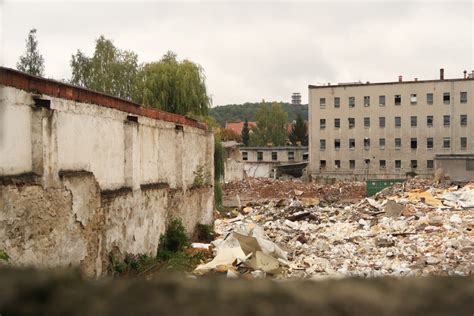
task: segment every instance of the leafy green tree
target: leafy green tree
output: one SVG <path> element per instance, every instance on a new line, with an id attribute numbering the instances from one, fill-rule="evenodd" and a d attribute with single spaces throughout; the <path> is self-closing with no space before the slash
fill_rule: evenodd
<path id="1" fill-rule="evenodd" d="M 211 104 L 211 100 L 207 93 L 204 73 L 202 67 L 188 60 L 179 61 L 176 54 L 171 51 L 164 55 L 160 61 L 146 64 L 141 69 L 136 78 L 133 96 L 133 100 L 143 105 L 158 108 L 158 109 L 183 115 L 191 114 L 206 115 Z"/>
<path id="2" fill-rule="evenodd" d="M 36 34 L 37 30 L 33 28 L 29 32 L 28 36 L 26 40 L 26 51 L 24 55 L 19 57 L 20 59 L 16 66 L 18 70 L 25 72 L 32 75 L 39 76 L 44 76 L 44 60 L 38 49 L 38 42 L 36 39 Z"/>
<path id="3" fill-rule="evenodd" d="M 292 129 L 289 137 L 290 141 L 293 145 L 297 145 L 297 142 L 300 142 L 301 145 L 306 146 L 308 145 L 308 142 L 307 127 L 301 115 L 298 114 L 295 124 L 292 125 Z"/>
<path id="4" fill-rule="evenodd" d="M 256 119 L 257 127 L 253 129 L 253 132 L 251 136 L 251 144 L 257 146 L 268 146 L 270 143 L 274 146 L 281 146 L 285 145 L 287 138 L 286 123 L 287 125 L 288 116 L 280 104 L 276 103 L 270 104 L 266 104 L 264 100 L 261 106 L 257 112 Z"/>
<path id="5" fill-rule="evenodd" d="M 244 145 L 244 146 L 248 146 L 250 141 L 250 131 L 248 123 L 248 119 L 246 117 L 241 133 L 241 138 Z"/>
<path id="6" fill-rule="evenodd" d="M 209 114 L 214 117 L 220 126 L 224 127 L 226 122 L 238 122 L 245 121 L 246 118 L 249 121 L 256 121 L 256 114 L 262 103 L 245 103 L 243 104 L 234 104 L 215 106 L 210 109 Z M 298 113 L 302 116 L 304 120 L 308 120 L 308 104 L 303 105 L 295 106 L 288 103 L 280 102 L 276 102 L 283 107 L 284 111 L 288 114 L 289 121 L 293 121 L 296 120 Z"/>
<path id="7" fill-rule="evenodd" d="M 77 85 L 116 96 L 125 99 L 131 99 L 133 85 L 138 69 L 138 55 L 131 51 L 121 50 L 114 46 L 113 42 L 101 35 L 96 41 L 95 51 L 93 57 L 88 57 L 79 50 L 72 57 L 70 64 L 72 68 L 72 76 L 71 83 Z"/>

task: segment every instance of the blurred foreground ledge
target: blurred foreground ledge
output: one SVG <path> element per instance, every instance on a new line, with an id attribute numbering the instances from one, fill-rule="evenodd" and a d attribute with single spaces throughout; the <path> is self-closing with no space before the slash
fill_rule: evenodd
<path id="1" fill-rule="evenodd" d="M 193 279 L 175 275 L 160 275 L 153 280 L 137 279 L 116 279 L 106 278 L 95 280 L 85 278 L 75 271 L 43 271 L 5 267 L 0 269 L 0 315 L 8 315 L 189 315 L 220 315 L 354 315 L 474 315 L 474 277 L 450 277 L 404 278 L 399 279 L 389 278 L 357 279 L 352 278 L 336 280 L 312 281 L 231 280 L 223 278 L 207 278 Z"/>

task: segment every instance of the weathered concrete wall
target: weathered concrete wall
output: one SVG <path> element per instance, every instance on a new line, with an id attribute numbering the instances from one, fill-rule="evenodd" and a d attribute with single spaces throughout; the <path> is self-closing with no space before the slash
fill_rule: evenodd
<path id="1" fill-rule="evenodd" d="M 471 158 L 442 159 L 435 159 L 436 167 L 443 169 L 445 176 L 452 180 L 457 181 L 474 181 L 474 169 L 468 168 L 468 164 L 467 159 L 474 161 L 474 156 L 473 154 Z"/>
<path id="2" fill-rule="evenodd" d="M 274 174 L 273 170 L 274 168 L 274 164 L 272 163 L 250 162 L 245 162 L 244 165 L 244 169 L 247 175 L 251 177 L 260 178 L 269 178 L 267 177 L 273 178 Z"/>
<path id="3" fill-rule="evenodd" d="M 156 254 L 160 236 L 170 218 L 181 217 L 190 235 L 196 223 L 212 223 L 213 199 L 213 186 L 193 188 L 195 173 L 200 167 L 213 178 L 213 135 L 204 127 L 190 120 L 158 111 L 145 110 L 132 103 L 93 92 L 8 71 L 8 75 L 13 75 L 20 81 L 0 79 L 0 248 L 8 253 L 13 264 L 47 267 L 77 265 L 90 275 L 102 275 L 108 264 L 108 256 L 111 252 Z M 91 97 L 98 98 L 105 104 L 90 104 L 83 100 Z M 25 88 L 21 80 L 28 80 L 27 88 L 36 84 L 35 93 Z M 56 90 L 65 89 L 65 97 L 56 97 Z M 77 97 L 74 101 L 69 98 L 69 92 Z M 39 98 L 44 102 L 34 101 Z"/>
<path id="4" fill-rule="evenodd" d="M 244 163 L 240 161 L 238 161 L 232 158 L 227 158 L 225 161 L 224 168 L 225 166 L 224 180 L 226 183 L 234 181 L 240 181 L 244 179 Z"/>

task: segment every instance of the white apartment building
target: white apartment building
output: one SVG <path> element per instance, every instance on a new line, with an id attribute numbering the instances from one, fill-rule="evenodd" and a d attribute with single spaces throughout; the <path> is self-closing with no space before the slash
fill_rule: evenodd
<path id="1" fill-rule="evenodd" d="M 474 154 L 474 76 L 465 74 L 463 79 L 444 79 L 444 70 L 441 68 L 439 80 L 425 80 L 403 81 L 401 75 L 398 82 L 370 83 L 354 83 L 317 86 L 309 85 L 309 155 L 310 161 L 309 172 L 312 179 L 398 179 L 414 173 L 427 177 L 432 176 L 435 170 L 435 155 Z"/>

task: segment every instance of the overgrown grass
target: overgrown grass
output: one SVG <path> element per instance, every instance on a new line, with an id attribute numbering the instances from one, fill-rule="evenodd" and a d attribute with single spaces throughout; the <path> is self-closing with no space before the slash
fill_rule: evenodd
<path id="1" fill-rule="evenodd" d="M 165 233 L 160 236 L 160 244 L 155 258 L 147 255 L 135 255 L 127 254 L 122 261 L 110 255 L 110 271 L 113 276 L 136 276 L 145 275 L 149 273 L 191 271 L 204 259 L 205 254 L 198 250 L 189 248 L 190 243 L 181 220 L 175 219 L 169 225 Z M 207 225 L 198 225 L 195 230 L 204 238 L 213 238 L 213 231 L 211 226 Z"/>

